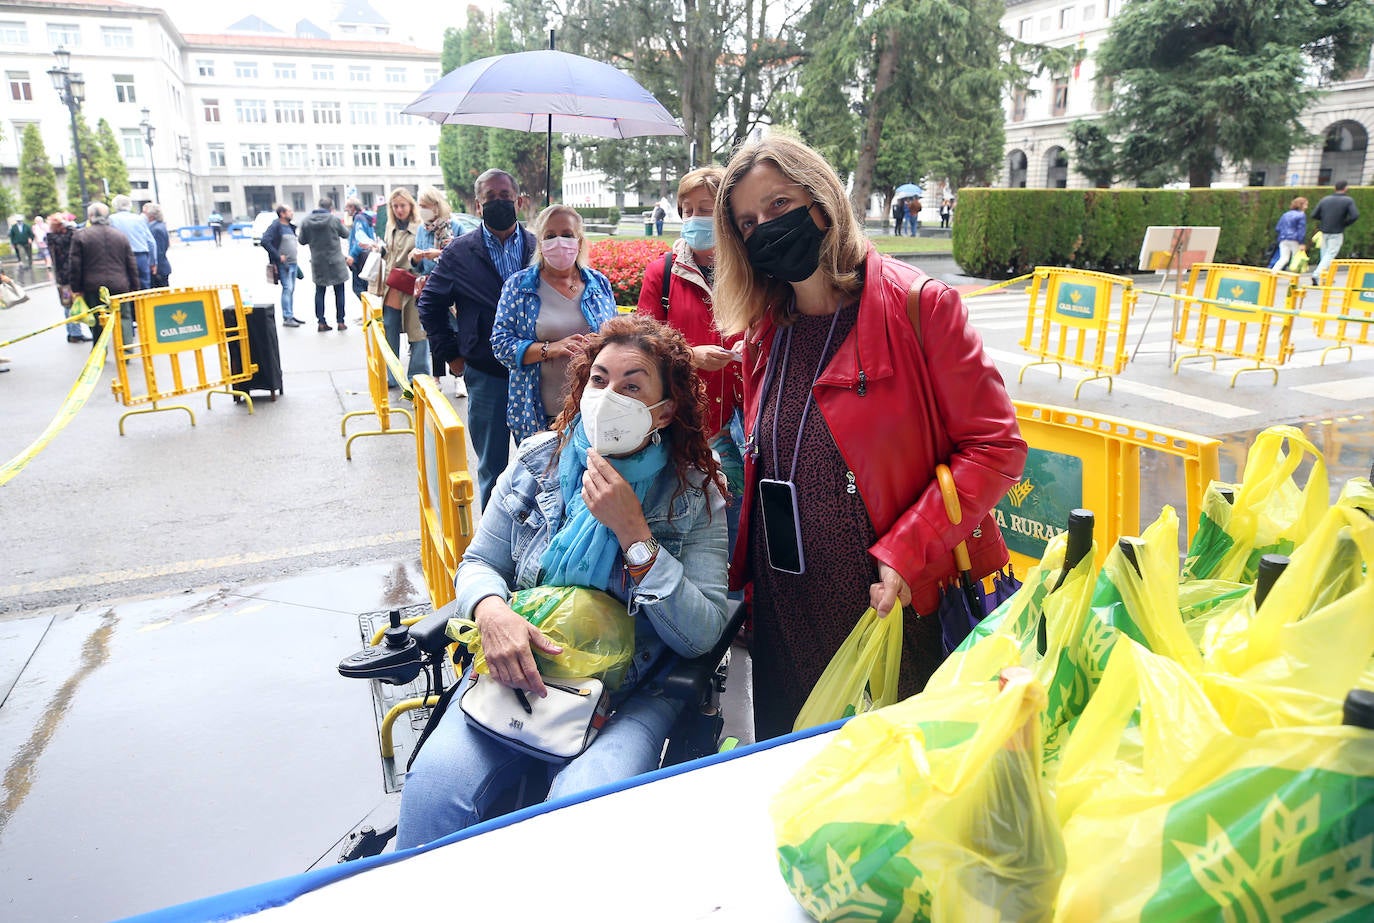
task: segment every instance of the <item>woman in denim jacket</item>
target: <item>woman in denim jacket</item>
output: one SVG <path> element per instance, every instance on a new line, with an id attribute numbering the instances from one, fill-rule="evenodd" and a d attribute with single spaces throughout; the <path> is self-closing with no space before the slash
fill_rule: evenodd
<path id="1" fill-rule="evenodd" d="M 570 393 L 552 431 L 525 441 L 498 483 L 455 578 L 457 616 L 476 620 L 490 675 L 503 685 L 543 696 L 546 691 L 535 664 L 534 649 L 553 655 L 562 650 L 506 604 L 513 591 L 538 585 L 591 586 L 624 601 L 635 624 L 635 657 L 619 692 L 613 696 L 614 713 L 588 750 L 565 765 L 550 764 L 551 800 L 656 769 L 664 741 L 682 705 L 664 696 L 658 683 L 677 657 L 694 658 L 711 650 L 725 626 L 726 530 L 720 473 L 708 447 L 701 419 L 703 385 L 693 370 L 690 349 L 680 334 L 647 317 L 625 316 L 609 320 L 574 360 L 570 370 Z M 491 816 L 493 802 L 538 761 L 468 726 L 460 709 L 448 709 L 417 756 L 403 790 L 397 845 L 402 849 L 434 840 Z"/>
<path id="2" fill-rule="evenodd" d="M 547 428 L 563 406 L 568 386 L 568 364 L 583 349 L 587 338 L 616 313 L 614 294 L 605 276 L 587 266 L 587 248 L 581 215 L 569 206 L 553 205 L 541 212 L 531 230 L 538 244 L 532 265 L 506 280 L 497 308 L 491 339 L 493 355 L 510 370 L 507 410 L 508 425 L 517 443 Z"/>

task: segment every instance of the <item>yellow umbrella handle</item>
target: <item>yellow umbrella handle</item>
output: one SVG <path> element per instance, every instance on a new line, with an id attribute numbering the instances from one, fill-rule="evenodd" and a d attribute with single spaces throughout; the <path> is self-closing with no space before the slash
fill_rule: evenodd
<path id="1" fill-rule="evenodd" d="M 959 525 L 962 521 L 962 512 L 952 473 L 948 465 L 941 463 L 936 466 L 936 475 L 943 499 L 947 516 L 952 524 Z M 960 541 L 953 550 L 956 565 L 960 571 L 971 571 L 971 563 L 965 541 Z"/>

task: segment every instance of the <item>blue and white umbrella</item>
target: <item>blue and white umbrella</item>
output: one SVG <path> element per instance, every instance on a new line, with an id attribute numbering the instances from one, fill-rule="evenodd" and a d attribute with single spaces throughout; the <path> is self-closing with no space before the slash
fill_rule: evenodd
<path id="1" fill-rule="evenodd" d="M 899 186 L 894 190 L 893 199 L 901 199 L 914 197 L 919 198 L 923 196 L 923 190 L 916 184 L 908 183 Z"/>
<path id="2" fill-rule="evenodd" d="M 608 64 L 577 55 L 555 50 L 538 50 L 494 56 L 471 62 L 445 75 L 404 110 L 406 114 L 420 116 L 442 124 L 466 124 L 534 132 L 550 131 L 610 138 L 623 138 L 653 135 L 686 135 L 672 115 L 646 90 L 630 76 Z"/>

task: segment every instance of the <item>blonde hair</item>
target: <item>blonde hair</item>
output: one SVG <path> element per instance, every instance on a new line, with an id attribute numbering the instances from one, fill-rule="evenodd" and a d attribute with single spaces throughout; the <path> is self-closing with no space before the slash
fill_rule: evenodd
<path id="1" fill-rule="evenodd" d="M 722 167 L 715 165 L 709 165 L 691 171 L 683 176 L 680 181 L 677 192 L 677 207 L 680 214 L 685 200 L 690 195 L 704 188 L 708 190 L 713 198 L 718 194 L 725 172 Z"/>
<path id="2" fill-rule="evenodd" d="M 536 218 L 531 230 L 536 243 L 532 265 L 542 268 L 544 260 L 542 250 L 543 233 L 549 221 L 560 214 L 571 216 L 575 233 L 579 242 L 579 249 L 576 266 L 580 268 L 587 266 L 589 254 L 589 245 L 583 230 L 583 218 L 577 210 L 567 205 L 557 204 L 546 207 Z"/>
<path id="3" fill-rule="evenodd" d="M 433 186 L 421 187 L 416 197 L 418 205 L 429 204 L 436 213 L 436 218 L 446 222 L 450 219 L 452 212 L 450 205 L 443 191 Z"/>
<path id="4" fill-rule="evenodd" d="M 857 295 L 864 285 L 860 271 L 867 256 L 868 244 L 836 173 L 823 156 L 796 138 L 775 131 L 738 149 L 727 166 L 715 202 L 716 274 L 713 310 L 720 331 L 727 336 L 744 331 L 768 315 L 776 324 L 790 324 L 791 285 L 755 270 L 749 261 L 742 234 L 736 227 L 730 197 L 735 187 L 758 163 L 771 163 L 788 180 L 804 188 L 829 225 L 820 245 L 818 270 L 830 286 L 845 295 Z"/>
<path id="5" fill-rule="evenodd" d="M 1305 211 L 1308 205 L 1308 199 L 1304 197 L 1300 196 L 1293 199 L 1290 205 L 1290 210 L 1300 210 Z"/>
<path id="6" fill-rule="evenodd" d="M 410 205 L 411 213 L 410 218 L 418 221 L 417 204 L 415 197 L 407 187 L 397 187 L 392 190 L 387 199 L 388 207 L 390 210 L 398 198 L 406 202 Z M 394 217 L 394 211 L 392 211 L 392 217 Z"/>

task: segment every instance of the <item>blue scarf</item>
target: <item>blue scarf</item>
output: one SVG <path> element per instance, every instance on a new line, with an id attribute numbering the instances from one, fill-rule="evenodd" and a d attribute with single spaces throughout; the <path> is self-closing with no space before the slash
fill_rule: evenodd
<path id="1" fill-rule="evenodd" d="M 572 421 L 571 440 L 562 452 L 559 462 L 559 480 L 565 506 L 563 522 L 541 559 L 544 574 L 541 583 L 547 586 L 582 586 L 602 590 L 609 588 L 619 543 L 611 529 L 597 520 L 586 506 L 582 496 L 582 478 L 586 468 L 586 456 L 591 444 L 582 428 L 580 415 Z M 626 458 L 606 458 L 612 467 L 629 483 L 641 503 L 668 461 L 668 445 L 651 443 L 642 450 Z"/>

